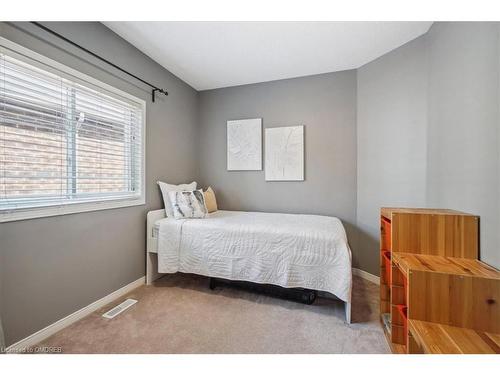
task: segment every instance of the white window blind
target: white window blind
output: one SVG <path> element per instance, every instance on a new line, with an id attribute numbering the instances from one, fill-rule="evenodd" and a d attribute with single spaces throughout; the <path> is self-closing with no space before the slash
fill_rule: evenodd
<path id="1" fill-rule="evenodd" d="M 54 69 L 45 69 L 39 65 L 11 55 L 8 49 L 0 49 L 0 213 L 46 207 L 72 205 L 77 203 L 101 202 L 141 198 L 143 191 L 142 181 L 143 151 L 142 137 L 144 104 L 90 84 L 86 84 Z"/>

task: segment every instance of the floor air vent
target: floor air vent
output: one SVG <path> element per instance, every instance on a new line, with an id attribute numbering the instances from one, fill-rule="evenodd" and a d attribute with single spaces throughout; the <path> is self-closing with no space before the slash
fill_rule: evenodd
<path id="1" fill-rule="evenodd" d="M 132 299 L 128 299 L 126 300 L 115 307 L 108 311 L 104 314 L 102 316 L 106 318 L 111 319 L 115 317 L 139 301 Z"/>

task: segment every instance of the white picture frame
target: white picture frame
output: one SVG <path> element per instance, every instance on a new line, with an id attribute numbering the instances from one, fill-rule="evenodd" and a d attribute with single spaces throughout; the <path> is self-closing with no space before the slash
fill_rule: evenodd
<path id="1" fill-rule="evenodd" d="M 254 119 L 249 119 L 233 120 L 227 121 L 227 171 L 251 171 L 262 170 L 262 118 L 256 118 Z"/>
<path id="2" fill-rule="evenodd" d="M 265 181 L 304 181 L 304 126 L 298 126 L 267 128 L 265 130 Z"/>

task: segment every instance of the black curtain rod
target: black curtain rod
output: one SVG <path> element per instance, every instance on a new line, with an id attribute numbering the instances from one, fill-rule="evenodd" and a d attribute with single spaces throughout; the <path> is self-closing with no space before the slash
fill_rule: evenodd
<path id="1" fill-rule="evenodd" d="M 108 60 L 102 57 L 82 46 L 78 44 L 58 33 L 43 25 L 38 22 L 30 22 L 33 24 L 47 32 L 82 50 L 87 53 L 100 60 L 104 62 L 118 70 L 126 74 L 147 85 L 152 88 L 152 101 L 155 102 L 155 96 L 156 92 L 168 95 L 167 91 L 156 86 L 129 72 Z"/>

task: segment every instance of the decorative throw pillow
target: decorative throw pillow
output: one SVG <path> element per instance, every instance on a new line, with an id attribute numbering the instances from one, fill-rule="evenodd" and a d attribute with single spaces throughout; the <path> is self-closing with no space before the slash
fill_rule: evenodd
<path id="1" fill-rule="evenodd" d="M 207 187 L 209 188 L 205 191 L 203 193 L 208 214 L 209 213 L 215 212 L 218 210 L 215 193 L 211 187 Z"/>
<path id="2" fill-rule="evenodd" d="M 203 194 L 203 192 L 200 188 L 199 190 L 189 191 L 170 191 L 168 195 L 173 208 L 173 214 L 175 219 L 198 218 L 203 218 L 207 215 L 207 211 Z"/>
<path id="3" fill-rule="evenodd" d="M 174 185 L 158 181 L 157 180 L 157 182 L 161 190 L 165 208 L 166 216 L 172 218 L 174 217 L 173 207 L 170 201 L 168 193 L 172 191 L 191 191 L 196 190 L 197 186 L 197 182 L 193 182 L 189 184 Z"/>

